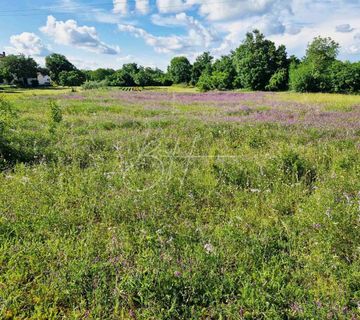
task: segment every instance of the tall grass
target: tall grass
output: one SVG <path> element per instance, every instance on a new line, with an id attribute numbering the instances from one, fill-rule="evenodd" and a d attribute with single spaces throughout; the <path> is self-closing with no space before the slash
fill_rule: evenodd
<path id="1" fill-rule="evenodd" d="M 124 104 L 131 110 L 129 101 L 122 97 L 111 101 L 112 108 L 100 105 L 113 93 L 101 91 L 95 93 L 89 92 L 56 96 L 56 103 L 50 109 L 48 97 L 19 96 L 11 102 L 18 111 L 15 128 L 5 133 L 9 146 L 28 155 L 7 163 L 0 175 L 0 318 L 9 319 L 338 319 L 356 319 L 359 315 L 359 247 L 360 179 L 359 133 L 355 130 L 344 134 L 342 129 L 292 126 L 273 123 L 240 123 L 225 121 L 214 122 L 179 110 L 161 115 L 149 113 L 145 100 L 133 105 L 132 113 L 123 112 Z M 49 133 L 49 125 L 55 122 L 57 129 Z M 271 96 L 274 101 L 283 97 Z"/>

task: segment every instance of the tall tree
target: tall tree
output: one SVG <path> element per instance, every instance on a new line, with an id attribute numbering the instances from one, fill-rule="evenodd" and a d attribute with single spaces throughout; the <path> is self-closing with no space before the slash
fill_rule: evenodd
<path id="1" fill-rule="evenodd" d="M 99 68 L 98 69 L 89 71 L 87 72 L 90 79 L 88 80 L 96 81 L 100 81 L 104 80 L 115 73 L 115 70 L 111 69 Z"/>
<path id="2" fill-rule="evenodd" d="M 333 40 L 329 37 L 323 38 L 319 36 L 319 37 L 314 38 L 312 42 L 308 46 L 306 51 L 305 62 L 314 64 L 312 66 L 322 69 L 327 68 L 331 63 L 335 61 L 339 52 L 339 44 Z"/>
<path id="3" fill-rule="evenodd" d="M 23 55 L 10 55 L 0 59 L 0 72 L 3 78 L 9 82 L 15 82 L 22 86 L 28 86 L 27 78 L 36 78 L 37 74 L 38 66 L 34 59 L 27 57 Z"/>
<path id="4" fill-rule="evenodd" d="M 200 77 L 203 73 L 211 74 L 212 70 L 212 64 L 213 58 L 210 54 L 209 52 L 204 52 L 202 55 L 198 56 L 192 67 L 191 78 L 191 83 L 192 85 L 196 85 Z"/>
<path id="5" fill-rule="evenodd" d="M 213 71 L 218 72 L 223 72 L 227 75 L 225 80 L 226 88 L 227 89 L 231 89 L 235 87 L 235 81 L 237 74 L 236 69 L 234 65 L 232 57 L 229 55 L 227 56 L 223 56 L 217 60 L 215 62 L 213 66 Z"/>
<path id="6" fill-rule="evenodd" d="M 67 59 L 64 55 L 54 53 L 50 55 L 45 58 L 46 67 L 50 72 L 51 79 L 56 83 L 59 83 L 59 77 L 61 72 L 66 71 L 64 72 L 72 71 L 76 70 L 76 67 L 69 61 Z"/>
<path id="7" fill-rule="evenodd" d="M 290 73 L 290 86 L 293 90 L 303 92 L 326 92 L 331 91 L 331 87 L 334 87 L 331 76 L 332 66 L 336 61 L 339 50 L 339 44 L 330 38 L 315 37 L 308 47 L 306 53 L 306 55 L 301 63 L 297 66 L 293 64 Z"/>
<path id="8" fill-rule="evenodd" d="M 186 57 L 180 56 L 182 57 L 176 57 L 172 59 L 168 68 L 168 72 L 171 78 L 175 84 L 185 83 L 189 83 L 191 79 L 191 65 L 189 61 Z"/>
<path id="9" fill-rule="evenodd" d="M 264 35 L 257 30 L 255 30 L 251 33 L 247 33 L 246 38 L 234 54 L 234 61 L 242 86 L 254 90 L 264 90 L 275 72 L 283 66 L 286 55 L 285 47 L 279 47 L 278 50 L 272 41 L 265 39 Z"/>
<path id="10" fill-rule="evenodd" d="M 59 84 L 62 86 L 79 86 L 83 84 L 85 82 L 86 78 L 85 74 L 82 71 L 78 70 L 72 70 L 70 71 L 64 71 L 60 72 L 59 77 Z"/>

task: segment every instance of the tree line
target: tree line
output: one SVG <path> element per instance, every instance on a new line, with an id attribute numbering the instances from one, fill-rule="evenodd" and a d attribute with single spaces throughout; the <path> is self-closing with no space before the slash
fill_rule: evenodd
<path id="1" fill-rule="evenodd" d="M 166 73 L 159 69 L 139 66 L 135 63 L 124 64 L 121 69 L 117 70 L 100 68 L 96 70 L 78 70 L 65 56 L 55 53 L 45 57 L 46 68 L 40 68 L 34 60 L 30 57 L 10 55 L 0 59 L 0 81 L 5 80 L 22 86 L 26 86 L 25 78 L 36 78 L 36 72 L 49 73 L 54 84 L 65 86 L 78 86 L 82 85 L 86 88 L 95 88 L 105 86 L 131 87 L 136 86 L 168 86 L 174 84 L 184 84 L 198 87 L 200 91 L 242 89 L 276 91 L 294 90 L 300 92 L 322 92 L 355 93 L 360 91 L 360 62 L 352 63 L 348 61 L 344 62 L 337 59 L 339 52 L 339 44 L 330 38 L 316 37 L 308 46 L 305 55 L 301 60 L 294 56 L 288 56 L 285 45 L 277 46 L 257 30 L 246 34 L 246 37 L 238 48 L 216 60 L 207 51 L 198 56 L 193 64 L 184 56 L 176 57 L 171 60 Z"/>

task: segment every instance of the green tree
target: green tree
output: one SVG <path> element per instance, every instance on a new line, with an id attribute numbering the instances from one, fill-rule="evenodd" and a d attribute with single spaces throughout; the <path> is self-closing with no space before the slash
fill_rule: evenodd
<path id="1" fill-rule="evenodd" d="M 212 70 L 212 64 L 213 58 L 210 54 L 209 52 L 204 52 L 202 55 L 198 56 L 192 67 L 191 76 L 191 81 L 190 81 L 192 85 L 196 85 L 200 77 L 203 73 L 211 74 Z"/>
<path id="2" fill-rule="evenodd" d="M 136 85 L 143 87 L 148 86 L 150 86 L 154 84 L 154 81 L 152 77 L 152 72 L 151 68 L 148 68 L 140 67 L 139 71 L 134 75 L 134 80 Z"/>
<path id="3" fill-rule="evenodd" d="M 99 68 L 95 70 L 91 70 L 87 72 L 88 74 L 89 79 L 87 80 L 96 81 L 101 81 L 105 80 L 109 77 L 115 73 L 115 70 L 111 69 Z"/>
<path id="4" fill-rule="evenodd" d="M 306 55 L 301 63 L 297 66 L 293 64 L 290 73 L 290 87 L 294 90 L 301 92 L 327 92 L 331 91 L 332 84 L 331 73 L 331 67 L 336 61 L 339 49 L 339 44 L 329 38 L 316 37 L 308 46 L 306 53 Z"/>
<path id="5" fill-rule="evenodd" d="M 331 91 L 338 93 L 355 93 L 360 92 L 360 62 L 355 63 L 336 61 L 331 65 L 330 71 Z"/>
<path id="6" fill-rule="evenodd" d="M 191 65 L 189 61 L 186 57 L 176 57 L 172 59 L 168 68 L 168 73 L 175 84 L 186 83 L 186 84 L 190 82 L 191 78 Z"/>
<path id="7" fill-rule="evenodd" d="M 23 55 L 10 55 L 5 57 L 0 60 L 0 73 L 4 79 L 9 82 L 14 82 L 21 86 L 28 86 L 27 78 L 36 78 L 37 74 L 38 66 L 34 59 L 27 57 Z"/>
<path id="8" fill-rule="evenodd" d="M 212 90 L 225 90 L 227 89 L 228 79 L 229 74 L 227 72 L 215 71 L 212 74 L 204 73 L 200 76 L 197 86 L 201 92 Z"/>
<path id="9" fill-rule="evenodd" d="M 74 70 L 70 71 L 64 71 L 60 72 L 59 77 L 58 83 L 62 86 L 80 86 L 84 83 L 86 79 L 85 75 L 82 71 L 78 70 Z"/>
<path id="10" fill-rule="evenodd" d="M 304 62 L 313 64 L 313 66 L 320 70 L 323 70 L 330 66 L 336 59 L 339 52 L 339 44 L 333 40 L 329 37 L 323 38 L 319 36 L 319 37 L 314 38 L 312 42 L 308 45 Z"/>
<path id="11" fill-rule="evenodd" d="M 51 79 L 56 83 L 60 84 L 60 73 L 63 72 L 67 72 L 76 70 L 76 68 L 72 63 L 68 61 L 66 57 L 60 54 L 55 53 L 50 55 L 45 58 L 46 67 L 50 72 Z"/>
<path id="12" fill-rule="evenodd" d="M 237 86 L 236 85 L 235 78 L 236 80 L 237 74 L 236 69 L 234 65 L 233 60 L 231 55 L 226 55 L 228 56 L 223 56 L 217 60 L 215 62 L 213 66 L 213 71 L 226 73 L 227 75 L 226 80 L 225 78 L 226 89 L 232 89 Z"/>
<path id="13" fill-rule="evenodd" d="M 278 69 L 272 76 L 269 81 L 269 83 L 266 87 L 266 90 L 273 91 L 284 91 L 288 89 L 288 87 L 289 73 L 287 69 Z"/>
<path id="14" fill-rule="evenodd" d="M 234 61 L 242 86 L 254 90 L 264 90 L 268 84 L 270 79 L 277 70 L 286 67 L 287 63 L 286 51 L 284 45 L 277 48 L 273 42 L 265 39 L 264 35 L 257 30 L 255 30 L 251 33 L 247 33 L 246 38 L 234 54 Z"/>

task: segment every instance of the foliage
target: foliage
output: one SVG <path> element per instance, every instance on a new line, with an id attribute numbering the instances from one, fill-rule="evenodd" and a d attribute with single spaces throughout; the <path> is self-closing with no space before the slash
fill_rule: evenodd
<path id="1" fill-rule="evenodd" d="M 134 76 L 134 80 L 135 84 L 142 87 L 147 86 L 149 86 L 153 84 L 152 79 L 149 73 L 148 73 L 142 68 L 141 68 L 138 73 Z"/>
<path id="2" fill-rule="evenodd" d="M 330 38 L 323 38 L 319 36 L 319 37 L 314 38 L 312 42 L 308 46 L 306 51 L 305 62 L 307 63 L 311 63 L 312 65 L 320 70 L 324 70 L 335 61 L 339 52 L 339 44 Z"/>
<path id="3" fill-rule="evenodd" d="M 189 61 L 186 57 L 176 57 L 172 59 L 168 68 L 168 72 L 170 77 L 175 84 L 188 83 L 190 82 L 191 78 L 191 69 L 192 69 L 191 65 Z"/>
<path id="4" fill-rule="evenodd" d="M 226 72 L 215 71 L 211 74 L 207 74 L 207 73 L 202 74 L 197 84 L 197 86 L 201 92 L 203 92 L 213 90 L 225 90 L 228 88 L 229 82 L 228 83 L 229 78 L 229 74 Z"/>
<path id="5" fill-rule="evenodd" d="M 107 80 L 104 80 L 100 81 L 86 81 L 82 86 L 83 89 L 86 90 L 90 90 L 104 88 L 108 86 L 108 82 Z"/>
<path id="6" fill-rule="evenodd" d="M 213 70 L 217 72 L 223 72 L 227 74 L 227 76 L 225 80 L 225 88 L 227 89 L 231 89 L 240 87 L 240 86 L 236 81 L 237 74 L 233 61 L 232 56 L 222 56 L 222 57 L 215 61 L 214 65 L 213 66 Z"/>
<path id="7" fill-rule="evenodd" d="M 89 81 L 93 81 L 100 82 L 104 80 L 106 80 L 115 73 L 115 70 L 111 69 L 99 68 L 95 70 L 88 70 L 84 72 L 86 75 L 86 80 Z"/>
<path id="8" fill-rule="evenodd" d="M 337 93 L 353 93 L 360 92 L 360 63 L 355 63 L 335 61 L 331 66 L 330 73 L 331 91 Z"/>
<path id="9" fill-rule="evenodd" d="M 63 115 L 61 107 L 54 101 L 50 101 L 49 105 L 50 109 L 49 129 L 49 132 L 53 135 L 54 135 L 58 126 L 63 120 Z"/>
<path id="10" fill-rule="evenodd" d="M 63 86 L 80 86 L 85 82 L 85 78 L 86 78 L 83 72 L 79 70 L 73 70 L 71 71 L 61 71 L 58 77 L 58 83 Z"/>
<path id="11" fill-rule="evenodd" d="M 54 53 L 50 55 L 45 58 L 46 67 L 50 72 L 51 79 L 56 83 L 60 84 L 60 76 L 61 72 L 68 72 L 76 70 L 75 66 L 70 62 L 67 59 L 64 55 Z"/>
<path id="12" fill-rule="evenodd" d="M 256 90 L 263 90 L 265 89 L 274 73 L 279 69 L 286 68 L 288 62 L 285 47 L 281 45 L 278 49 L 273 42 L 265 39 L 264 35 L 257 30 L 255 30 L 251 33 L 247 33 L 246 38 L 242 44 L 234 53 L 234 61 L 242 86 L 249 89 Z"/>
<path id="13" fill-rule="evenodd" d="M 148 90 L 132 95 L 116 89 L 77 92 L 74 96 L 67 90 L 20 90 L 6 95 L 19 112 L 15 130 L 7 130 L 7 150 L 17 150 L 17 158 L 0 173 L 0 319 L 339 319 L 354 319 L 358 318 L 359 258 L 359 207 L 360 173 L 358 109 L 347 111 L 360 103 L 360 96 L 329 94 L 264 93 L 226 93 L 186 94 L 157 88 L 158 92 Z M 65 119 L 56 128 L 56 140 L 48 131 L 49 94 L 53 96 Z M 291 124 L 281 122 L 288 113 L 298 121 Z M 275 119 L 264 120 L 267 114 L 280 116 Z M 324 121 L 306 122 L 317 116 Z M 337 118 L 342 127 L 331 126 Z M 338 107 L 336 114 L 327 108 Z"/>
<path id="14" fill-rule="evenodd" d="M 16 114 L 12 105 L 7 99 L 0 95 L 0 140 L 2 140 L 5 132 L 8 128 L 12 126 L 13 121 Z"/>
<path id="15" fill-rule="evenodd" d="M 300 92 L 316 92 L 321 91 L 319 86 L 319 82 L 313 73 L 313 69 L 311 65 L 303 63 L 296 67 L 292 66 L 290 69 L 290 88 L 295 91 Z"/>
<path id="16" fill-rule="evenodd" d="M 211 74 L 212 70 L 212 64 L 213 58 L 210 54 L 209 52 L 204 52 L 203 54 L 197 57 L 192 67 L 191 74 L 191 78 L 190 82 L 192 85 L 196 85 L 199 80 L 200 76 L 204 74 Z"/>
<path id="17" fill-rule="evenodd" d="M 289 74 L 287 69 L 279 69 L 274 73 L 270 79 L 269 83 L 266 87 L 266 90 L 275 91 L 284 91 L 288 89 Z"/>
<path id="18" fill-rule="evenodd" d="M 308 46 L 304 60 L 299 65 L 291 67 L 290 86 L 293 90 L 300 92 L 328 92 L 332 91 L 331 87 L 335 85 L 331 83 L 331 78 L 336 79 L 336 77 L 331 77 L 331 66 L 335 63 L 339 48 L 338 44 L 330 38 L 326 38 L 316 37 Z"/>
<path id="19" fill-rule="evenodd" d="M 29 85 L 27 79 L 30 78 L 36 78 L 37 74 L 38 66 L 34 59 L 27 57 L 23 55 L 10 55 L 0 59 L 0 73 L 5 80 L 9 83 L 13 82 L 21 86 L 25 87 Z"/>

